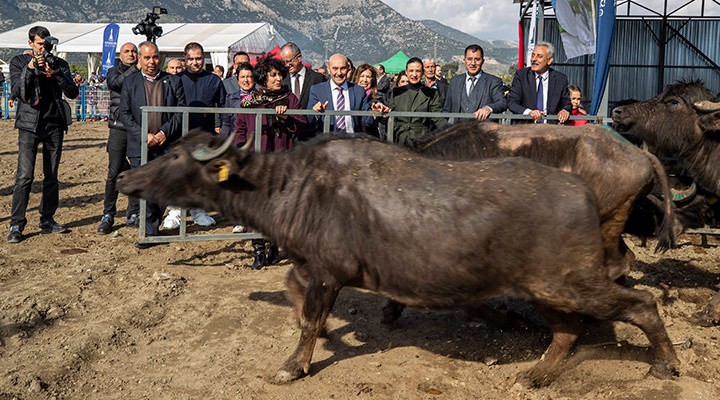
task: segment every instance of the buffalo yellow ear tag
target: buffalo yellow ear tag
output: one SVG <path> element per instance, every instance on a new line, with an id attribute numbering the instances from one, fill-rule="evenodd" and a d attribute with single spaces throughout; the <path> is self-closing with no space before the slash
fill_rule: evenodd
<path id="1" fill-rule="evenodd" d="M 218 173 L 218 181 L 221 182 L 227 181 L 229 178 L 229 168 L 225 165 L 224 164 L 220 166 Z"/>

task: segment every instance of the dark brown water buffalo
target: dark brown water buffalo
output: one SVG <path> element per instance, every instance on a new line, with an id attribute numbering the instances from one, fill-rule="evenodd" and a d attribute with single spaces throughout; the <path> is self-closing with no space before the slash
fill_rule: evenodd
<path id="1" fill-rule="evenodd" d="M 548 384 L 554 379 L 580 331 L 580 313 L 607 320 L 626 321 L 642 329 L 657 354 L 650 370 L 656 377 L 669 378 L 677 373 L 678 361 L 650 293 L 621 286 L 608 277 L 595 197 L 579 177 L 521 158 L 502 158 L 473 162 L 430 160 L 402 148 L 366 138 L 324 139 L 286 153 L 255 154 L 248 145 L 239 150 L 231 149 L 232 136 L 224 142 L 209 133 L 191 133 L 162 157 L 118 177 L 118 188 L 124 193 L 160 203 L 220 212 L 232 219 L 241 220 L 283 247 L 294 265 L 287 278 L 288 294 L 302 333 L 297 347 L 275 376 L 278 382 L 292 381 L 308 373 L 315 344 L 342 286 L 370 289 L 408 305 L 425 308 L 450 309 L 482 304 L 487 298 L 505 295 L 529 300 L 548 321 L 554 336 L 539 363 L 517 377 L 517 383 L 528 388 Z"/>
<path id="2" fill-rule="evenodd" d="M 720 202 L 716 202 L 720 194 L 720 103 L 715 94 L 708 89 L 699 81 L 682 81 L 667 87 L 664 92 L 649 100 L 636 102 L 615 108 L 612 114 L 615 128 L 627 135 L 633 140 L 646 145 L 653 153 L 672 158 L 679 172 L 690 177 L 698 188 L 697 195 L 681 205 L 677 211 L 686 228 L 693 228 L 720 224 Z M 707 325 L 720 323 L 720 293 L 718 293 L 708 306 L 696 315 L 700 324 Z"/>

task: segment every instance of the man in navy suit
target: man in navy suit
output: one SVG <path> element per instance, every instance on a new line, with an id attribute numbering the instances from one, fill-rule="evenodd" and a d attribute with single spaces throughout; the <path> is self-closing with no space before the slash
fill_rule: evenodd
<path id="1" fill-rule="evenodd" d="M 467 72 L 452 78 L 449 84 L 447 96 L 444 103 L 443 112 L 460 113 L 473 113 L 477 120 L 484 121 L 492 113 L 503 113 L 507 108 L 507 103 L 502 90 L 503 82 L 497 77 L 482 71 L 482 67 L 484 63 L 484 51 L 478 44 L 471 44 L 464 51 L 464 62 Z"/>
<path id="2" fill-rule="evenodd" d="M 368 111 L 370 107 L 364 88 L 348 81 L 348 62 L 346 57 L 341 54 L 335 54 L 329 59 L 327 64 L 331 80 L 311 86 L 308 108 L 320 113 L 326 110 L 353 110 Z M 368 126 L 374 123 L 374 119 L 370 116 L 365 117 L 337 116 L 330 119 L 330 130 L 338 132 L 364 132 Z M 314 127 L 315 133 L 323 130 L 322 117 L 309 115 L 308 122 Z"/>
<path id="3" fill-rule="evenodd" d="M 119 116 L 128 133 L 127 146 L 127 152 L 131 167 L 136 169 L 140 164 L 141 148 L 141 121 L 142 115 L 140 107 L 145 106 L 186 106 L 186 101 L 183 86 L 180 77 L 161 71 L 157 46 L 148 40 L 139 45 L 138 73 L 131 75 L 125 79 L 122 90 L 119 111 Z M 172 142 L 178 140 L 181 136 L 181 113 L 149 113 L 147 117 L 148 121 L 147 143 L 148 149 L 148 161 L 160 156 L 166 152 Z M 160 221 L 164 208 L 157 204 L 149 203 L 147 207 L 146 235 L 150 236 L 157 235 Z M 136 243 L 136 247 L 143 246 Z"/>
<path id="4" fill-rule="evenodd" d="M 508 96 L 508 108 L 516 114 L 530 115 L 536 123 L 542 122 L 543 115 L 557 114 L 560 125 L 569 118 L 572 107 L 567 89 L 568 79 L 564 74 L 549 67 L 554 61 L 555 48 L 549 43 L 540 42 L 534 49 L 531 56 L 531 66 L 518 70 L 515 74 L 510 92 Z"/>

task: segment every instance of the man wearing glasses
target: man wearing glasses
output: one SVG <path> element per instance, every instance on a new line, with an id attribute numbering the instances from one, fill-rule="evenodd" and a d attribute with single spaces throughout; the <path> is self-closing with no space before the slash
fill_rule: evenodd
<path id="1" fill-rule="evenodd" d="M 281 59 L 285 64 L 289 71 L 288 76 L 283 80 L 282 84 L 287 85 L 300 101 L 300 109 L 307 109 L 310 95 L 310 87 L 315 84 L 323 82 L 326 80 L 324 76 L 310 69 L 305 67 L 302 61 L 302 55 L 298 46 L 292 42 L 288 42 L 281 47 L 280 55 Z"/>

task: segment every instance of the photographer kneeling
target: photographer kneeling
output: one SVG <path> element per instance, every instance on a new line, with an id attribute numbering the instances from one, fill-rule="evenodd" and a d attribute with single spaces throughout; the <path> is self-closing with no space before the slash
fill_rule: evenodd
<path id="1" fill-rule="evenodd" d="M 42 199 L 40 205 L 40 229 L 44 232 L 64 233 L 68 231 L 67 227 L 54 221 L 54 215 L 58 207 L 59 199 L 58 166 L 59 167 L 64 135 L 72 118 L 69 108 L 62 98 L 63 93 L 69 98 L 75 99 L 78 95 L 78 89 L 73 82 L 70 73 L 68 63 L 64 60 L 49 53 L 57 41 L 44 26 L 35 26 L 29 30 L 29 44 L 32 50 L 32 54 L 23 54 L 13 57 L 10 63 L 11 96 L 16 99 L 17 107 L 15 127 L 19 130 L 18 147 L 18 163 L 13 194 L 10 232 L 7 241 L 11 243 L 21 242 L 24 238 L 22 233 L 27 221 L 25 216 L 34 176 L 35 160 L 39 145 L 42 144 L 43 162 L 43 180 Z"/>

